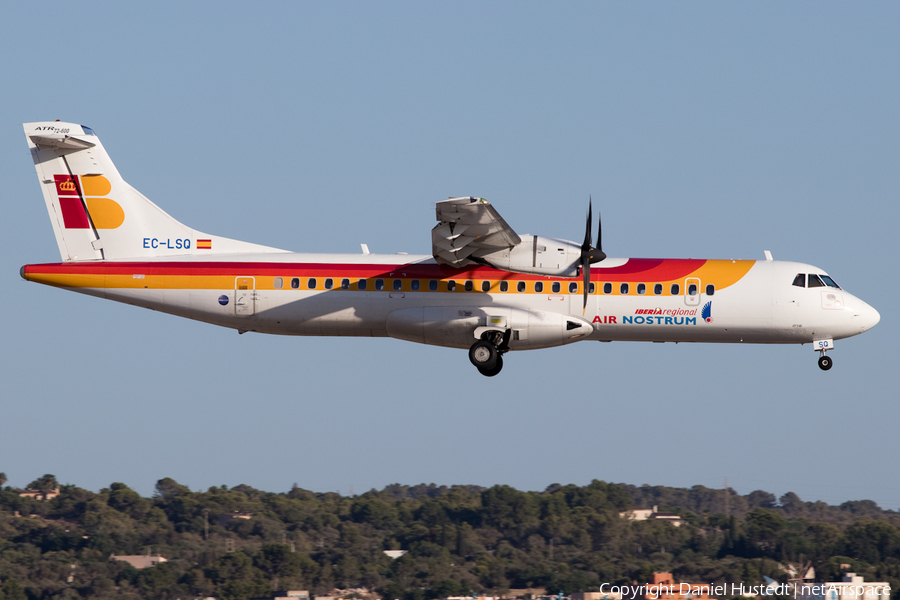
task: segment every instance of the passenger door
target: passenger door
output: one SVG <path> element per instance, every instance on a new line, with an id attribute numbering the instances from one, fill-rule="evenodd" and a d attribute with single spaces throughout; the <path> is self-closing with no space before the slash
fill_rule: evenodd
<path id="1" fill-rule="evenodd" d="M 256 306 L 255 303 L 256 298 L 255 289 L 255 277 L 237 277 L 235 280 L 235 315 L 254 315 Z"/>

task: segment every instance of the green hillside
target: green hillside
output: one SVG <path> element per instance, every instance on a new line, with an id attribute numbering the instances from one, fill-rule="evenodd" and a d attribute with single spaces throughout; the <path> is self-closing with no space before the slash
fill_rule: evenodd
<path id="1" fill-rule="evenodd" d="M 595 481 L 586 486 L 553 485 L 541 492 L 522 492 L 509 487 L 393 485 L 352 497 L 307 491 L 297 487 L 285 493 L 264 492 L 243 485 L 197 492 L 168 478 L 158 481 L 154 496 L 146 499 L 120 482 L 95 493 L 73 486 L 61 486 L 59 496 L 47 501 L 23 497 L 7 486 L 0 493 L 0 600 L 60 598 L 189 598 L 213 596 L 221 600 L 238 600 L 266 594 L 273 589 L 306 589 L 323 596 L 336 589 L 364 588 L 387 598 L 422 600 L 483 592 L 502 595 L 512 589 L 542 587 L 553 593 L 597 590 L 601 583 L 645 582 L 653 571 L 672 571 L 677 581 L 759 583 L 764 575 L 785 581 L 779 562 L 811 559 L 819 580 L 839 579 L 843 563 L 870 581 L 887 581 L 900 590 L 900 513 L 883 510 L 869 500 L 838 505 L 804 502 L 791 493 L 779 498 L 760 490 L 744 496 L 697 486 L 690 489 L 622 485 Z M 659 520 L 629 521 L 618 516 L 621 510 L 651 506 L 680 515 L 685 522 L 680 528 Z M 160 554 L 169 561 L 140 571 L 109 556 Z M 53 476 L 44 476 L 29 487 L 55 488 Z M 394 561 L 383 550 L 404 549 L 409 553 Z M 235 512 L 251 518 L 232 518 Z"/>

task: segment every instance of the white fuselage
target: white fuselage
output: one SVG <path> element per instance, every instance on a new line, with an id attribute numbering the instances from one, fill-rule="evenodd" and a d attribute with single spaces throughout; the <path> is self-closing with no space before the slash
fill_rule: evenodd
<path id="1" fill-rule="evenodd" d="M 325 336 L 389 336 L 422 343 L 467 348 L 476 339 L 478 328 L 511 329 L 510 351 L 555 346 L 587 339 L 603 341 L 802 343 L 853 336 L 870 328 L 878 321 L 878 313 L 861 300 L 843 290 L 830 287 L 800 288 L 790 284 L 798 273 L 822 273 L 821 269 L 805 264 L 776 261 L 743 261 L 742 272 L 733 283 L 718 286 L 710 296 L 705 285 L 720 275 L 705 275 L 694 294 L 687 294 L 690 283 L 700 271 L 691 271 L 676 281 L 666 274 L 664 283 L 637 280 L 652 276 L 647 269 L 626 276 L 620 273 L 643 259 L 608 259 L 590 270 L 594 286 L 584 311 L 579 279 L 528 276 L 490 269 L 456 271 L 437 265 L 430 256 L 402 256 L 403 263 L 397 264 L 398 255 L 330 255 L 271 253 L 260 255 L 215 256 L 202 263 L 191 257 L 139 262 L 103 261 L 56 266 L 57 273 L 41 273 L 43 265 L 23 267 L 23 277 L 44 283 L 234 329 L 274 334 Z M 725 273 L 730 261 L 706 261 Z M 622 279 L 631 279 L 627 293 L 622 293 Z M 681 293 L 672 293 L 674 280 Z M 367 289 L 358 289 L 363 278 Z M 539 280 L 544 289 L 535 291 Z"/>

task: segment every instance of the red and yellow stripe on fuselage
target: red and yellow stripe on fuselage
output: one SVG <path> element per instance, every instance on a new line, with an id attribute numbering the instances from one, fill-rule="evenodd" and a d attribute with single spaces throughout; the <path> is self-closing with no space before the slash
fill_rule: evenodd
<path id="1" fill-rule="evenodd" d="M 405 264 L 352 263 L 302 261 L 303 255 L 291 255 L 276 262 L 206 261 L 87 262 L 28 265 L 21 270 L 25 279 L 232 328 L 276 334 L 309 335 L 385 336 L 388 314 L 398 309 L 418 306 L 467 308 L 498 307 L 576 315 L 580 319 L 596 323 L 599 308 L 582 315 L 581 280 L 528 275 L 481 267 L 455 269 L 429 261 L 426 256 Z M 656 303 L 678 303 L 686 288 L 686 280 L 701 280 L 703 285 L 714 284 L 717 294 L 735 284 L 749 272 L 755 261 L 679 259 L 629 259 L 616 266 L 592 268 L 591 279 L 596 285 L 589 308 L 601 303 L 607 308 Z M 691 340 L 694 333 L 667 328 L 662 337 L 645 327 L 638 330 L 635 338 L 624 328 L 610 338 L 612 330 L 594 325 L 595 339 L 632 339 Z M 240 289 L 249 285 L 254 292 L 253 307 L 247 315 L 236 311 Z M 636 292 L 640 282 L 647 286 L 644 296 Z M 605 295 L 603 283 L 613 283 L 611 293 Z M 620 283 L 630 283 L 628 294 L 622 294 Z M 536 302 L 540 296 L 565 302 Z M 662 294 L 654 294 L 654 284 L 662 284 Z M 672 294 L 672 284 L 680 284 L 679 293 Z M 543 282 L 543 291 L 537 291 L 536 282 Z M 525 290 L 518 292 L 523 281 Z"/>
<path id="2" fill-rule="evenodd" d="M 254 277 L 257 290 L 292 290 L 287 282 L 294 278 L 300 278 L 300 287 L 294 289 L 309 290 L 307 279 L 317 279 L 317 289 L 322 290 L 320 279 L 331 278 L 337 282 L 348 278 L 352 284 L 349 290 L 342 290 L 337 283 L 332 291 L 354 292 L 358 290 L 358 280 L 388 279 L 383 291 L 395 291 L 391 281 L 400 280 L 400 290 L 412 291 L 412 280 L 441 282 L 437 293 L 484 293 L 480 284 L 467 292 L 462 284 L 468 280 L 490 283 L 490 292 L 498 292 L 501 281 L 548 282 L 556 281 L 580 283 L 580 278 L 571 279 L 514 273 L 486 267 L 472 267 L 456 269 L 436 264 L 375 264 L 283 262 L 180 262 L 119 262 L 98 261 L 74 263 L 56 263 L 29 265 L 22 268 L 22 276 L 29 281 L 70 289 L 169 289 L 222 290 L 233 289 L 236 277 Z M 595 283 L 663 284 L 663 296 L 670 295 L 671 283 L 683 284 L 684 280 L 696 278 L 721 290 L 736 284 L 750 269 L 756 261 L 688 259 L 629 259 L 623 265 L 609 268 L 593 267 L 590 280 Z M 459 284 L 453 292 L 448 291 L 447 283 L 452 280 Z M 418 291 L 431 294 L 427 285 L 421 285 Z M 379 291 L 371 284 L 366 287 L 367 292 Z M 528 285 L 525 293 L 534 293 L 534 285 Z M 619 287 L 613 287 L 612 295 L 619 295 Z M 283 282 L 281 288 L 275 285 L 279 277 Z M 568 294 L 568 284 L 559 293 Z M 509 293 L 517 293 L 512 286 Z"/>

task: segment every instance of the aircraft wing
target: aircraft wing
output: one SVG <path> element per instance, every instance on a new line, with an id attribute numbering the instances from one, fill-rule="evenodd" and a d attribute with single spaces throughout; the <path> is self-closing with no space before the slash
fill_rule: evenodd
<path id="1" fill-rule="evenodd" d="M 436 217 L 439 223 L 432 229 L 432 245 L 433 255 L 438 263 L 459 267 L 479 262 L 473 259 L 502 250 L 509 250 L 520 243 L 521 239 L 487 200 L 473 197 L 450 198 L 436 203 Z"/>

